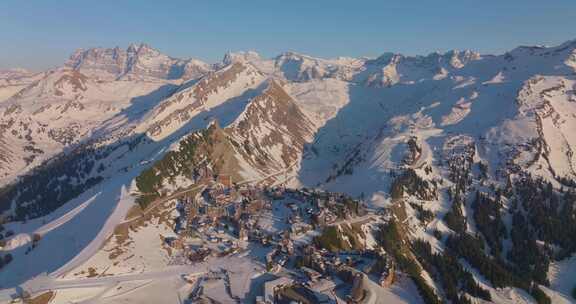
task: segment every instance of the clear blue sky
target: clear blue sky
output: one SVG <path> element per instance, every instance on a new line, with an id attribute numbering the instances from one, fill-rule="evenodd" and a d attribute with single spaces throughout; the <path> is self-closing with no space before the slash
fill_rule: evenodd
<path id="1" fill-rule="evenodd" d="M 443 51 L 451 49 L 472 49 L 487 53 L 501 53 L 518 45 L 535 44 L 555 45 L 567 40 L 576 39 L 576 0 L 479 0 L 473 1 L 423 0 L 381 1 L 267 0 L 214 0 L 210 1 L 196 0 L 181 1 L 175 0 L 154 1 L 140 0 L 91 1 L 67 0 L 0 0 L 0 68 L 20 66 L 35 69 L 40 69 L 60 65 L 74 49 L 82 47 L 104 46 L 109 47 L 117 46 L 125 47 L 131 42 L 145 42 L 174 57 L 195 57 L 211 62 L 219 61 L 226 51 L 255 50 L 268 57 L 289 50 L 322 57 L 349 56 L 376 56 L 387 51 L 409 54 L 426 54 L 432 51 Z"/>

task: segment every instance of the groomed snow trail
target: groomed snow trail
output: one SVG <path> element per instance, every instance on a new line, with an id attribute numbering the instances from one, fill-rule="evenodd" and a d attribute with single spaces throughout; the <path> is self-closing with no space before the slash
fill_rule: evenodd
<path id="1" fill-rule="evenodd" d="M 94 239 L 77 255 L 71 260 L 57 270 L 49 274 L 54 277 L 58 277 L 64 275 L 75 268 L 79 266 L 95 254 L 108 237 L 113 233 L 115 227 L 122 222 L 129 209 L 134 203 L 134 198 L 128 194 L 125 186 L 123 184 L 118 203 L 112 214 L 108 218 L 100 231 Z"/>

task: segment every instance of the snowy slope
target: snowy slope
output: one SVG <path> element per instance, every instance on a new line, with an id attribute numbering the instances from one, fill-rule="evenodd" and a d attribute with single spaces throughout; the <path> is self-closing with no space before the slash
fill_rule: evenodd
<path id="1" fill-rule="evenodd" d="M 313 147 L 318 155 L 305 160 L 312 172 L 329 172 L 334 164 L 342 165 L 357 154 L 365 160 L 360 166 L 365 170 L 372 170 L 381 164 L 391 163 L 386 168 L 398 163 L 398 159 L 394 159 L 394 145 L 390 141 L 404 143 L 408 137 L 415 136 L 423 140 L 423 145 L 434 144 L 431 150 L 438 150 L 447 134 L 465 134 L 473 137 L 487 160 L 497 167 L 512 162 L 527 168 L 531 164 L 525 160 L 529 154 L 550 154 L 551 170 L 540 170 L 539 174 L 547 176 L 573 176 L 571 152 L 574 147 L 570 134 L 572 130 L 574 90 L 572 61 L 575 43 L 569 42 L 554 48 L 519 48 L 501 56 L 476 56 L 469 52 L 458 53 L 454 52 L 441 56 L 433 55 L 409 61 L 429 65 L 433 63 L 451 64 L 446 78 L 425 77 L 421 74 L 402 73 L 404 80 L 394 85 L 390 83 L 386 86 L 372 86 L 363 79 L 347 84 L 336 93 L 319 95 L 326 87 L 325 83 L 308 84 L 309 92 L 301 93 L 314 112 L 324 113 L 335 105 L 336 99 L 344 100 L 336 103 L 342 105 L 337 114 L 318 130 Z M 329 174 L 312 179 L 306 174 L 307 168 L 304 164 L 301 174 L 304 183 L 313 185 L 328 178 Z M 539 153 L 532 143 L 540 139 L 548 148 Z M 370 66 L 377 64 L 388 66 L 390 61 L 379 62 L 368 63 L 366 71 L 359 74 L 370 73 Z M 454 54 L 466 55 L 458 65 Z M 377 179 L 380 174 L 370 171 L 368 175 Z M 375 72 L 366 77 L 381 76 L 379 72 Z M 512 158 L 514 150 L 519 152 L 518 158 Z M 346 92 L 346 98 L 337 98 Z M 426 140 L 432 133 L 434 139 Z M 295 94 L 305 89 L 297 89 Z M 356 179 L 352 176 L 346 180 Z"/>
<path id="2" fill-rule="evenodd" d="M 244 100 L 254 95 L 257 89 L 264 80 L 264 76 L 250 64 L 235 63 L 224 67 L 218 71 L 207 75 L 198 81 L 193 83 L 188 88 L 185 84 L 182 89 L 160 103 L 147 115 L 139 125 L 137 130 L 146 131 L 148 135 L 156 140 L 161 139 L 165 137 L 186 124 L 190 119 L 199 113 L 205 111 L 209 111 L 217 107 L 226 102 L 234 102 L 234 99 Z"/>
<path id="3" fill-rule="evenodd" d="M 262 171 L 271 173 L 291 166 L 299 161 L 305 144 L 311 141 L 315 127 L 314 123 L 301 111 L 299 107 L 277 82 L 273 80 L 267 84 L 266 89 L 259 95 L 250 100 L 246 108 L 230 126 L 232 137 L 244 147 L 239 151 L 246 161 Z"/>
<path id="4" fill-rule="evenodd" d="M 22 69 L 14 68 L 16 69 L 0 70 L 0 102 L 1 102 L 11 97 L 30 84 L 42 77 L 43 77 L 43 73 L 36 73 L 32 72 Z"/>
<path id="5" fill-rule="evenodd" d="M 140 82 L 128 81 L 98 82 L 74 70 L 63 68 L 47 72 L 45 76 L 27 86 L 0 104 L 1 118 L 1 126 L 0 135 L 3 151 L 0 164 L 0 172 L 2 184 L 12 181 L 16 176 L 22 174 L 65 149 L 91 137 L 93 133 L 105 123 L 109 125 L 113 120 L 115 124 L 125 123 L 140 116 L 159 100 L 171 93 L 176 86 L 167 82 Z"/>

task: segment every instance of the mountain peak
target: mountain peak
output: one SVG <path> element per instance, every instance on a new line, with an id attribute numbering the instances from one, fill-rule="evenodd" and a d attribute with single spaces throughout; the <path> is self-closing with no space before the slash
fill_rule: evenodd
<path id="1" fill-rule="evenodd" d="M 76 70 L 68 68 L 59 68 L 46 73 L 45 77 L 41 78 L 36 82 L 20 91 L 12 97 L 16 100 L 31 100 L 35 103 L 41 103 L 37 100 L 50 100 L 54 98 L 61 99 L 70 99 L 70 100 L 79 98 L 88 87 L 90 81 L 88 77 Z"/>
<path id="2" fill-rule="evenodd" d="M 397 58 L 403 57 L 403 55 L 395 53 L 390 52 L 386 52 L 381 55 L 375 58 L 376 59 L 367 60 L 367 63 L 371 64 L 382 65 L 382 64 L 386 65 L 393 61 Z"/>
<path id="3" fill-rule="evenodd" d="M 260 162 L 256 162 L 256 166 L 263 170 L 273 168 L 278 169 L 288 167 L 297 161 L 304 146 L 313 137 L 314 124 L 304 113 L 293 99 L 276 80 L 270 79 L 266 87 L 261 94 L 251 99 L 243 112 L 231 126 L 233 135 L 247 146 L 253 148 L 246 148 L 247 160 L 260 159 Z"/>
<path id="4" fill-rule="evenodd" d="M 142 49 L 146 49 L 157 50 L 145 42 L 143 42 L 135 43 L 133 42 L 129 44 L 126 50 L 130 52 L 130 51 L 134 51 L 134 52 Z"/>
<path id="5" fill-rule="evenodd" d="M 329 60 L 304 54 L 293 51 L 286 51 L 275 57 L 275 61 L 277 62 L 290 61 L 308 61 L 318 63 L 318 62 L 331 61 Z"/>
<path id="6" fill-rule="evenodd" d="M 158 50 L 145 43 L 140 43 L 140 44 L 137 48 L 137 52 L 139 55 L 146 54 L 157 56 L 159 55 L 168 56 L 162 53 Z"/>
<path id="7" fill-rule="evenodd" d="M 259 53 L 255 51 L 250 50 L 250 51 L 228 52 L 224 55 L 222 62 L 226 65 L 236 62 L 251 62 L 263 60 Z"/>
<path id="8" fill-rule="evenodd" d="M 79 49 L 74 52 L 65 64 L 65 66 L 81 71 L 88 76 L 101 80 L 132 79 L 140 79 L 144 80 L 149 78 L 156 79 L 188 79 L 200 77 L 211 69 L 208 65 L 198 60 L 191 59 L 187 60 L 174 58 L 164 54 L 145 43 L 136 44 L 131 43 L 125 51 L 119 47 L 111 48 L 100 48 Z"/>
<path id="9" fill-rule="evenodd" d="M 0 70 L 0 79 L 10 79 L 24 77 L 29 76 L 33 74 L 34 73 L 23 68 L 8 68 L 10 69 Z"/>

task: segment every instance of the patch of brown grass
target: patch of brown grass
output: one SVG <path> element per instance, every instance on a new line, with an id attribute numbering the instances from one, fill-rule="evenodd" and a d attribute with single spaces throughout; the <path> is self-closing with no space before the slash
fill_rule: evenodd
<path id="1" fill-rule="evenodd" d="M 34 298 L 28 299 L 24 302 L 27 304 L 48 304 L 53 298 L 55 294 L 55 292 L 51 291 L 47 292 L 46 292 L 35 297 Z"/>
<path id="2" fill-rule="evenodd" d="M 140 205 L 138 204 L 136 204 L 130 208 L 126 215 L 125 220 L 131 220 L 136 218 L 142 216 L 143 212 L 143 211 Z"/>

